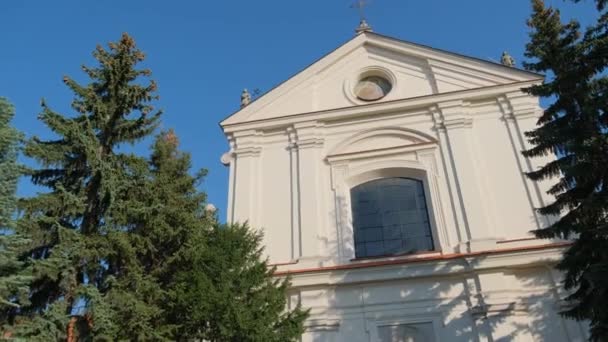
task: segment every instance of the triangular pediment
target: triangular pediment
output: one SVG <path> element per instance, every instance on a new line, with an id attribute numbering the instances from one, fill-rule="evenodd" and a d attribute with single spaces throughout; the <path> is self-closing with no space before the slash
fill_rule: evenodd
<path id="1" fill-rule="evenodd" d="M 380 75 L 391 82 L 391 88 L 384 97 L 374 102 L 385 102 L 514 83 L 540 79 L 542 76 L 522 70 L 475 58 L 461 55 L 372 33 L 366 32 L 357 36 L 260 97 L 255 101 L 230 116 L 221 122 L 221 126 L 333 109 L 369 104 L 370 102 L 360 100 L 357 96 L 355 88 L 363 75 Z"/>

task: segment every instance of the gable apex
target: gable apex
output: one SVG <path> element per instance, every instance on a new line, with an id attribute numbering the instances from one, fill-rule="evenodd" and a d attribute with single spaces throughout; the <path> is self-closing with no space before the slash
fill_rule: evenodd
<path id="1" fill-rule="evenodd" d="M 385 98 L 375 102 L 390 101 L 505 84 L 544 79 L 542 75 L 493 62 L 387 36 L 372 32 L 362 32 L 260 96 L 248 105 L 238 110 L 219 123 L 223 127 L 233 124 L 338 108 L 368 104 L 368 101 L 361 101 L 353 92 L 353 88 L 366 70 L 384 70 L 389 74 L 394 87 Z"/>

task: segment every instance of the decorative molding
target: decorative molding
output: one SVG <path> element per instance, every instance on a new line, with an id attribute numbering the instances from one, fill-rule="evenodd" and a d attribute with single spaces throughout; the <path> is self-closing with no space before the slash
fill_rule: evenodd
<path id="1" fill-rule="evenodd" d="M 538 98 L 533 97 L 521 91 L 517 91 L 515 92 L 509 92 L 504 95 L 504 98 L 508 104 L 511 109 L 512 115 L 518 119 L 522 119 L 534 117 L 539 117 L 542 113 L 542 109 L 539 105 Z"/>
<path id="2" fill-rule="evenodd" d="M 429 215 L 434 227 L 436 227 L 436 234 L 434 237 L 436 247 L 441 250 L 445 250 L 454 244 L 453 243 L 450 238 L 445 216 L 446 212 L 444 211 L 439 183 L 441 182 L 441 177 L 437 170 L 437 166 L 436 151 L 428 150 L 417 151 L 417 159 L 425 166 L 427 179 L 429 180 L 426 184 L 428 187 L 427 201 L 430 201 L 433 215 Z"/>
<path id="3" fill-rule="evenodd" d="M 323 146 L 324 144 L 324 139 L 319 137 L 315 137 L 307 139 L 299 140 L 297 144 L 299 149 L 314 148 L 319 148 Z"/>
<path id="4" fill-rule="evenodd" d="M 535 265 L 539 260 L 541 264 L 552 263 L 561 258 L 561 249 L 568 247 L 572 244 L 568 242 L 557 243 L 511 248 L 494 249 L 484 251 L 435 255 L 427 257 L 403 257 L 385 258 L 384 260 L 360 262 L 353 262 L 346 264 L 304 269 L 294 269 L 275 272 L 274 276 L 280 276 L 321 273 L 362 269 L 366 269 L 414 264 L 430 263 L 429 273 L 424 275 L 430 275 L 435 272 L 437 266 L 436 262 L 449 262 L 461 260 L 466 263 L 457 268 L 442 271 L 448 274 L 456 274 L 459 268 L 461 272 L 468 272 L 472 269 L 484 268 L 481 265 L 475 262 L 474 258 L 485 257 L 483 258 L 504 256 L 511 260 L 504 264 L 513 267 L 517 265 L 510 256 L 522 258 L 528 262 L 532 261 Z M 530 258 L 529 253 L 531 253 L 542 259 Z M 548 253 L 547 250 L 556 250 L 558 253 Z M 497 267 L 495 264 L 491 263 L 489 267 Z M 414 273 L 410 271 L 410 276 L 413 277 Z M 398 273 L 394 276 L 400 276 Z"/>
<path id="5" fill-rule="evenodd" d="M 324 142 L 324 137 L 322 133 L 323 124 L 315 121 L 310 121 L 312 122 L 307 122 L 295 124 L 292 129 L 295 131 L 295 136 L 296 140 L 295 143 L 299 149 L 315 148 L 319 148 L 323 146 Z"/>
<path id="6" fill-rule="evenodd" d="M 433 129 L 440 133 L 445 133 L 446 129 L 442 115 L 441 111 L 437 105 L 433 105 L 428 108 L 428 112 L 430 115 L 432 119 L 434 124 Z"/>
<path id="7" fill-rule="evenodd" d="M 288 145 L 287 149 L 289 156 L 289 169 L 290 191 L 290 220 L 291 228 L 290 255 L 292 260 L 296 260 L 302 256 L 301 234 L 300 203 L 300 171 L 297 138 L 297 131 L 292 127 L 287 127 L 286 132 L 288 139 Z"/>
<path id="8" fill-rule="evenodd" d="M 456 118 L 445 120 L 444 120 L 443 124 L 446 129 L 465 128 L 471 128 L 473 125 L 473 120 L 472 118 L 464 117 L 458 117 L 460 118 Z"/>
<path id="9" fill-rule="evenodd" d="M 452 101 L 440 102 L 436 104 L 436 107 L 439 112 L 440 119 L 443 127 L 447 130 L 461 128 L 471 128 L 473 124 L 473 121 L 470 110 L 470 102 L 459 100 Z"/>
<path id="10" fill-rule="evenodd" d="M 232 136 L 231 147 L 232 153 L 238 157 L 255 157 L 259 156 L 262 150 L 261 143 L 260 139 L 263 134 L 257 130 L 248 130 L 244 131 L 235 132 Z"/>
<path id="11" fill-rule="evenodd" d="M 443 321 L 441 312 L 425 312 L 419 309 L 415 310 L 410 310 L 406 313 L 402 312 L 398 314 L 394 313 L 385 314 L 377 313 L 372 317 L 366 316 L 366 330 L 370 336 L 370 341 L 379 341 L 378 330 L 379 327 L 400 325 L 427 324 L 431 324 L 432 326 L 434 341 L 440 341 L 440 332 Z"/>
<path id="12" fill-rule="evenodd" d="M 349 167 L 347 162 L 342 162 L 344 163 L 337 163 L 333 164 L 330 170 L 331 174 L 331 180 L 332 190 L 335 190 L 341 185 L 340 180 L 344 179 L 344 178 L 348 171 Z"/>
<path id="13" fill-rule="evenodd" d="M 438 142 L 435 138 L 427 134 L 412 129 L 401 127 L 382 127 L 378 128 L 375 128 L 359 132 L 345 139 L 334 147 L 327 155 L 328 160 L 334 156 L 345 155 L 345 154 L 354 155 L 357 153 L 366 151 L 347 152 L 349 147 L 362 141 L 379 137 L 389 136 L 411 141 L 413 142 L 410 144 L 402 145 L 398 147 L 412 146 L 421 144 L 434 143 Z M 381 149 L 372 149 L 376 151 Z"/>
<path id="14" fill-rule="evenodd" d="M 391 90 L 387 95 L 387 96 L 377 100 L 378 101 L 384 100 L 394 94 L 399 93 L 398 84 L 398 79 L 394 73 L 390 69 L 376 65 L 364 67 L 355 72 L 352 73 L 350 77 L 346 78 L 343 83 L 343 92 L 347 100 L 353 105 L 360 105 L 369 104 L 371 101 L 364 101 L 359 99 L 354 92 L 354 88 L 356 87 L 358 81 L 368 76 L 380 76 L 387 79 L 391 84 Z"/>
<path id="15" fill-rule="evenodd" d="M 379 154 L 375 158 L 364 164 L 356 167 L 348 166 L 350 161 L 361 155 L 365 156 L 367 152 L 360 153 L 354 156 L 337 160 L 330 161 L 332 176 L 332 184 L 334 191 L 334 195 L 338 241 L 337 241 L 341 262 L 347 262 L 354 257 L 354 235 L 350 217 L 351 217 L 350 188 L 370 180 L 386 177 L 406 177 L 420 179 L 423 183 L 425 188 L 427 205 L 431 219 L 431 228 L 436 251 L 442 250 L 445 246 L 445 230 L 444 221 L 441 217 L 443 214 L 433 198 L 437 189 L 437 180 L 432 170 L 427 168 L 420 160 L 419 152 L 424 151 L 427 159 L 430 152 L 436 150 L 436 146 L 425 146 L 410 150 L 415 160 L 403 160 L 403 153 L 391 155 L 385 154 Z"/>
<path id="16" fill-rule="evenodd" d="M 498 97 L 497 102 L 506 124 L 507 131 L 520 174 L 530 207 L 532 217 L 534 217 L 536 228 L 540 229 L 543 225 L 544 218 L 540 215 L 536 209 L 543 206 L 543 200 L 538 183 L 531 180 L 524 174 L 533 170 L 530 159 L 524 157 L 522 153 L 526 148 L 525 143 L 525 139 L 519 127 L 517 120 L 527 117 L 534 111 L 532 107 L 526 105 L 525 115 L 516 115 L 513 106 L 514 102 L 531 104 L 526 94 L 521 93 L 516 95 L 512 94 Z M 516 106 L 521 113 L 521 106 Z"/>
<path id="17" fill-rule="evenodd" d="M 288 138 L 288 143 L 287 148 L 290 150 L 297 150 L 297 135 L 295 129 L 291 126 L 285 129 L 286 134 Z"/>
<path id="18" fill-rule="evenodd" d="M 378 158 L 397 155 L 401 155 L 412 152 L 417 152 L 423 150 L 433 150 L 437 148 L 436 142 L 427 142 L 425 143 L 421 143 L 374 149 L 360 152 L 349 152 L 341 154 L 336 154 L 326 157 L 326 159 L 331 165 L 335 162 L 371 158 Z"/>
<path id="19" fill-rule="evenodd" d="M 395 61 L 404 56 L 412 56 L 427 61 L 431 65 L 445 69 L 453 70 L 453 75 L 471 75 L 475 78 L 486 82 L 478 82 L 482 87 L 498 83 L 523 82 L 542 82 L 542 76 L 525 71 L 505 67 L 491 62 L 439 50 L 401 40 L 375 34 L 366 33 L 359 35 L 296 74 L 246 107 L 236 112 L 221 122 L 222 126 L 254 119 L 256 114 L 262 113 L 278 99 L 296 90 L 302 90 L 302 87 L 307 85 L 311 79 L 340 62 L 350 62 L 354 60 L 353 52 L 374 49 L 388 52 L 395 55 Z"/>
<path id="20" fill-rule="evenodd" d="M 245 130 L 258 129 L 266 127 L 284 127 L 300 123 L 315 122 L 319 123 L 340 120 L 347 118 L 354 118 L 359 116 L 380 115 L 431 107 L 439 103 L 443 103 L 453 101 L 461 101 L 476 100 L 484 98 L 494 98 L 502 94 L 519 91 L 522 87 L 537 84 L 539 80 L 531 80 L 529 81 L 520 81 L 501 85 L 454 91 L 396 100 L 376 102 L 369 104 L 294 114 L 282 116 L 242 122 L 228 123 L 222 122 L 222 128 L 226 134 Z M 253 106 L 256 102 L 245 108 Z"/>
<path id="21" fill-rule="evenodd" d="M 466 81 L 472 84 L 471 76 L 477 78 L 477 86 L 481 87 L 491 85 L 503 83 L 506 81 L 504 77 L 498 76 L 461 67 L 456 65 L 452 62 L 444 62 L 432 59 L 428 59 L 428 63 L 435 75 L 449 79 L 455 79 L 455 73 L 468 77 Z"/>
<path id="22" fill-rule="evenodd" d="M 304 327 L 306 332 L 327 331 L 339 331 L 341 321 L 337 319 L 332 319 L 324 318 L 322 319 L 309 319 L 304 322 Z"/>
<path id="23" fill-rule="evenodd" d="M 518 314 L 529 314 L 529 305 L 527 304 L 513 301 L 505 303 L 485 304 L 479 304 L 471 308 L 470 312 L 474 319 L 486 319 L 490 317 L 496 316 L 500 316 Z"/>
<path id="24" fill-rule="evenodd" d="M 513 111 L 508 100 L 505 96 L 500 96 L 496 98 L 496 101 L 502 113 L 502 117 L 505 121 L 510 122 L 514 121 L 515 119 L 515 115 L 514 117 Z"/>
<path id="25" fill-rule="evenodd" d="M 261 154 L 262 148 L 258 146 L 250 146 L 248 147 L 242 147 L 235 149 L 234 154 L 238 157 L 242 158 L 243 157 L 257 157 Z"/>

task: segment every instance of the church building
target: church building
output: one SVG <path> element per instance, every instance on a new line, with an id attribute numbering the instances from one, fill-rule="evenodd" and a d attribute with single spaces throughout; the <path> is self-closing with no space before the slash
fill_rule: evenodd
<path id="1" fill-rule="evenodd" d="M 515 68 L 508 58 L 499 64 L 377 34 L 364 21 L 353 38 L 252 102 L 245 90 L 241 109 L 221 122 L 230 149 L 221 159 L 229 168 L 228 222 L 248 222 L 251 227 L 264 230 L 265 252 L 279 277 L 291 277 L 290 305 L 311 309 L 302 342 L 362 341 L 383 342 L 496 341 L 586 341 L 586 326 L 559 316 L 565 294 L 560 284 L 560 274 L 552 268 L 568 242 L 535 239 L 531 232 L 550 223 L 552 218 L 539 215 L 535 210 L 552 200 L 546 194 L 549 184 L 532 182 L 523 175 L 549 160 L 525 159 L 520 152 L 529 146 L 523 133 L 533 129 L 542 110 L 537 98 L 522 92 L 522 88 L 543 82 L 543 76 Z"/>

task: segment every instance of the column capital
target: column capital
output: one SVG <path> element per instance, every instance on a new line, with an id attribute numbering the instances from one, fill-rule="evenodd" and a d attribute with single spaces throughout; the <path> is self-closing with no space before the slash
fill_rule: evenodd
<path id="1" fill-rule="evenodd" d="M 294 125 L 287 128 L 287 132 L 289 141 L 289 146 L 292 148 L 306 149 L 304 148 L 318 148 L 323 146 L 325 139 L 322 130 L 323 124 L 316 121 L 309 122 L 297 123 Z"/>
<path id="2" fill-rule="evenodd" d="M 541 115 L 542 109 L 539 104 L 539 100 L 532 96 L 521 91 L 506 93 L 503 97 L 510 108 L 510 109 L 514 118 L 522 118 L 537 117 Z"/>
<path id="3" fill-rule="evenodd" d="M 260 145 L 261 142 L 260 139 L 263 134 L 259 131 L 255 130 L 248 130 L 242 131 L 234 132 L 229 140 L 231 146 L 231 150 L 232 154 L 241 157 L 256 157 L 260 155 L 262 149 Z"/>
<path id="4" fill-rule="evenodd" d="M 459 128 L 468 128 L 472 127 L 473 121 L 470 111 L 470 104 L 468 101 L 458 100 L 446 101 L 437 103 L 429 109 L 435 123 L 435 129 L 441 130 Z"/>

